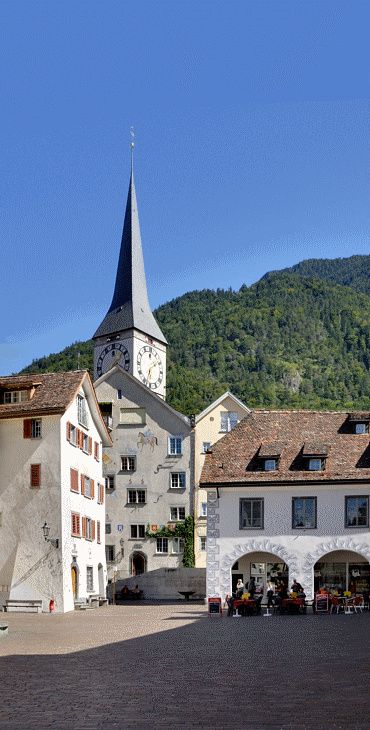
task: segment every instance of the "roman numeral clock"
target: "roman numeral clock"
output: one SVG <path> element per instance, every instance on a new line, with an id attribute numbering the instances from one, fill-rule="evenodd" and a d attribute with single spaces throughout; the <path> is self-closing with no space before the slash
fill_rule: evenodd
<path id="1" fill-rule="evenodd" d="M 149 345 L 144 345 L 139 351 L 137 355 L 137 371 L 139 379 L 151 390 L 157 390 L 160 386 L 163 380 L 163 375 L 164 371 L 162 362 L 158 351 L 153 347 Z"/>
<path id="2" fill-rule="evenodd" d="M 106 372 L 112 367 L 118 363 L 124 370 L 128 371 L 130 366 L 130 356 L 128 351 L 122 343 L 112 343 L 108 345 L 101 351 L 97 361 L 96 368 L 97 376 L 99 377 Z"/>

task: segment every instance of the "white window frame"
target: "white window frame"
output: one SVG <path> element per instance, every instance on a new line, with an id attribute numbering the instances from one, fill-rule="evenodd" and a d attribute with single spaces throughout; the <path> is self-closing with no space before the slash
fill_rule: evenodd
<path id="1" fill-rule="evenodd" d="M 41 438 L 42 434 L 42 419 L 31 419 L 31 438 L 36 439 Z"/>
<path id="2" fill-rule="evenodd" d="M 271 471 L 276 471 L 278 466 L 278 460 L 275 458 L 265 458 L 264 461 L 264 471 L 268 472 Z"/>
<path id="3" fill-rule="evenodd" d="M 72 424 L 70 424 L 70 436 L 69 441 L 72 445 L 77 446 L 77 428 Z"/>
<path id="4" fill-rule="evenodd" d="M 185 506 L 179 505 L 181 506 L 171 506 L 170 509 L 170 522 L 175 522 L 184 521 L 186 517 L 186 513 Z M 182 517 L 178 516 L 180 515 L 180 510 L 183 511 L 184 516 Z M 172 516 L 172 512 L 175 511 L 176 509 L 176 516 Z"/>
<path id="5" fill-rule="evenodd" d="M 319 457 L 312 457 L 308 459 L 308 464 L 307 466 L 309 471 L 323 471 L 324 469 L 324 465 L 325 461 L 323 458 Z M 315 462 L 318 465 L 317 468 L 314 465 Z"/>
<path id="6" fill-rule="evenodd" d="M 89 594 L 94 592 L 94 571 L 93 566 L 86 566 L 86 590 Z"/>
<path id="7" fill-rule="evenodd" d="M 359 422 L 355 423 L 355 433 L 358 434 L 368 434 L 369 432 L 369 424 L 366 422 Z"/>
<path id="8" fill-rule="evenodd" d="M 127 473 L 132 473 L 136 471 L 137 466 L 137 462 L 136 455 L 121 455 L 121 471 Z M 125 467 L 124 465 L 124 460 L 127 460 L 126 465 Z"/>
<path id="9" fill-rule="evenodd" d="M 221 411 L 220 416 L 220 432 L 224 433 L 229 432 L 238 424 L 238 413 L 234 411 Z"/>
<path id="10" fill-rule="evenodd" d="M 83 395 L 79 394 L 77 396 L 77 416 L 79 424 L 87 428 L 89 427 L 88 411 L 86 402 L 86 398 Z"/>
<path id="11" fill-rule="evenodd" d="M 208 442 L 204 441 L 202 445 L 202 453 L 205 454 L 211 449 L 211 442 Z"/>
<path id="12" fill-rule="evenodd" d="M 90 477 L 84 475 L 84 496 L 87 498 L 91 499 L 92 497 L 92 485 Z"/>
<path id="13" fill-rule="evenodd" d="M 130 524 L 130 539 L 135 540 L 141 540 L 145 539 L 145 524 L 140 523 Z M 136 527 L 136 535 L 133 535 L 133 531 L 134 533 Z M 139 533 L 141 532 L 142 534 Z"/>
<path id="14" fill-rule="evenodd" d="M 4 401 L 3 399 L 4 404 L 11 404 L 24 402 L 29 400 L 29 391 L 25 390 L 16 390 L 14 391 L 5 391 L 4 394 Z"/>
<path id="15" fill-rule="evenodd" d="M 180 537 L 175 537 L 173 538 L 172 539 L 172 554 L 182 554 L 184 551 L 184 539 Z"/>
<path id="16" fill-rule="evenodd" d="M 264 498 L 254 497 L 246 498 L 244 497 L 239 499 L 239 529 L 244 531 L 245 530 L 264 530 Z M 243 503 L 247 503 L 248 501 L 251 505 L 251 518 L 252 524 L 254 519 L 257 519 L 253 515 L 253 508 L 255 503 L 260 502 L 260 525 L 253 525 L 255 524 L 247 525 L 242 525 Z"/>
<path id="17" fill-rule="evenodd" d="M 112 524 L 110 523 L 105 523 L 105 534 L 109 535 L 112 534 Z M 107 529 L 108 528 L 110 529 Z"/>
<path id="18" fill-rule="evenodd" d="M 170 435 L 168 438 L 168 456 L 181 456 L 183 453 L 183 447 L 182 449 L 183 441 L 183 437 L 179 435 Z"/>
<path id="19" fill-rule="evenodd" d="M 115 487 L 115 475 L 113 474 L 109 474 L 104 477 L 105 481 L 105 489 L 107 493 L 110 493 L 114 491 Z M 112 481 L 112 486 L 111 484 Z"/>
<path id="20" fill-rule="evenodd" d="M 207 539 L 206 536 L 200 536 L 199 539 L 199 548 L 201 552 L 205 552 L 207 548 L 206 543 L 207 543 Z"/>
<path id="21" fill-rule="evenodd" d="M 201 502 L 201 508 L 200 515 L 198 516 L 205 518 L 203 517 L 207 517 L 207 502 Z"/>
<path id="22" fill-rule="evenodd" d="M 156 554 L 167 555 L 168 555 L 169 549 L 168 551 L 169 546 L 168 544 L 169 538 L 165 537 L 157 537 L 156 540 Z M 166 548 L 166 550 L 163 549 L 164 545 Z M 159 546 L 161 546 L 161 549 L 159 549 Z"/>
<path id="23" fill-rule="evenodd" d="M 91 518 L 87 517 L 85 518 L 86 530 L 86 534 L 85 539 L 89 541 L 91 541 L 93 540 L 92 533 L 92 524 L 93 520 Z"/>
<path id="24" fill-rule="evenodd" d="M 144 489 L 133 489 L 129 488 L 128 490 L 127 488 L 127 503 L 130 504 L 146 504 L 146 490 Z M 144 500 L 140 499 L 139 501 L 138 497 L 138 493 L 144 493 Z M 135 500 L 131 500 L 130 497 L 130 493 L 135 493 L 136 495 Z"/>
<path id="25" fill-rule="evenodd" d="M 186 472 L 171 472 L 170 475 L 170 488 L 173 489 L 185 489 L 186 487 Z M 176 483 L 173 482 L 178 482 Z"/>

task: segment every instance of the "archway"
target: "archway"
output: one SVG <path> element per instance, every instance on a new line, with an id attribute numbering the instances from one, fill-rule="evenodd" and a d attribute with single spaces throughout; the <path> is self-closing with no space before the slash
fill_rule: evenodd
<path id="1" fill-rule="evenodd" d="M 141 575 L 146 572 L 146 557 L 144 553 L 136 552 L 132 554 L 130 561 L 131 563 L 131 575 L 136 576 Z"/>
<path id="2" fill-rule="evenodd" d="M 237 581 L 241 579 L 245 587 L 250 587 L 253 582 L 257 594 L 266 594 L 267 586 L 268 581 L 274 583 L 276 587 L 283 585 L 287 589 L 289 580 L 289 568 L 287 564 L 277 556 L 272 553 L 261 551 L 254 551 L 243 555 L 231 566 L 231 590 L 235 592 Z"/>
<path id="3" fill-rule="evenodd" d="M 73 598 L 75 601 L 78 597 L 78 570 L 77 566 L 74 562 L 71 566 L 71 572 L 72 590 Z"/>
<path id="4" fill-rule="evenodd" d="M 341 593 L 348 590 L 352 593 L 360 593 L 368 597 L 370 590 L 370 565 L 368 560 L 360 554 L 351 550 L 335 550 L 325 554 L 314 564 L 314 589 L 316 593 L 321 587 L 330 592 L 337 591 Z"/>
<path id="5" fill-rule="evenodd" d="M 250 563 L 283 563 L 288 567 L 289 573 L 289 580 L 295 578 L 299 578 L 297 567 L 297 562 L 295 554 L 288 552 L 287 548 L 267 538 L 265 539 L 255 539 L 241 542 L 234 545 L 231 552 L 222 557 L 220 569 L 220 582 L 219 586 L 220 594 L 224 596 L 231 592 L 232 572 L 232 568 L 237 560 L 238 561 L 245 555 Z M 251 560 L 250 554 L 255 558 Z M 267 578 L 267 566 L 266 568 L 266 580 Z"/>
<path id="6" fill-rule="evenodd" d="M 98 580 L 99 592 L 99 596 L 104 597 L 105 597 L 105 589 L 104 572 L 103 567 L 101 563 L 99 563 L 98 566 Z"/>

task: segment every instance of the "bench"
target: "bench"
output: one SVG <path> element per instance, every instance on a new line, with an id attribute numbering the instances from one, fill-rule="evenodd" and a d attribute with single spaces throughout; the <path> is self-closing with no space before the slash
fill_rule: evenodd
<path id="1" fill-rule="evenodd" d="M 139 600 L 143 599 L 144 594 L 142 590 L 138 592 L 131 590 L 124 591 L 123 589 L 118 593 L 117 593 L 115 597 L 116 601 L 127 600 Z"/>
<path id="2" fill-rule="evenodd" d="M 7 612 L 23 612 L 42 613 L 42 600 L 35 599 L 35 600 L 12 599 L 8 599 L 3 609 Z"/>

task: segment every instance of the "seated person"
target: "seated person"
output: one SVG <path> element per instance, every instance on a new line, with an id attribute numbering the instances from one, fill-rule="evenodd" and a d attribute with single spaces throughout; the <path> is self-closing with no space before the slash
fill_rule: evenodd
<path id="1" fill-rule="evenodd" d="M 252 576 L 249 582 L 248 586 L 248 590 L 250 594 L 250 598 L 253 599 L 256 592 L 256 587 L 255 578 Z"/>
<path id="2" fill-rule="evenodd" d="M 121 593 L 123 597 L 127 597 L 129 593 L 129 589 L 127 585 L 125 584 L 122 589 L 121 592 Z"/>

